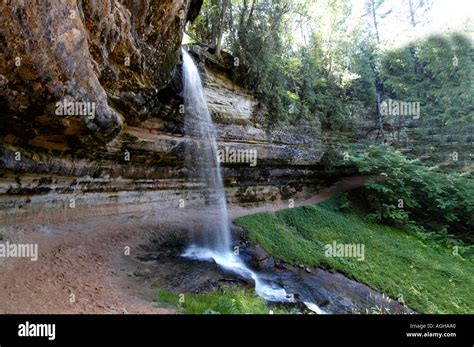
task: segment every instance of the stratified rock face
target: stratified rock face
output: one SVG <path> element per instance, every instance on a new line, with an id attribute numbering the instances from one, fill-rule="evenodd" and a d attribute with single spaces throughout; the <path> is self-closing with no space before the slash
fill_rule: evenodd
<path id="1" fill-rule="evenodd" d="M 125 125 L 118 136 L 96 151 L 89 150 L 95 154 L 81 157 L 64 153 L 60 155 L 16 148 L 12 146 L 0 146 L 0 216 L 24 214 L 40 215 L 45 206 L 53 207 L 58 211 L 69 211 L 69 201 L 74 198 L 77 213 L 83 208 L 110 212 L 110 210 L 128 212 L 179 206 L 179 200 L 184 199 L 187 205 L 199 200 L 199 191 L 187 182 L 184 161 L 187 146 L 196 146 L 195 139 L 183 135 L 181 128 L 178 103 L 175 108 L 167 104 L 168 114 L 152 113 L 151 117 L 135 126 Z M 224 155 L 222 166 L 228 202 L 251 205 L 280 199 L 301 198 L 316 189 L 321 180 L 318 176 L 318 164 L 324 151 L 319 124 L 302 124 L 279 130 L 269 130 L 254 122 L 254 118 L 260 112 L 257 100 L 236 85 L 234 93 L 229 78 L 205 66 L 203 70 L 204 89 L 216 124 L 218 147 Z M 17 154 L 21 154 L 21 160 L 17 160 Z"/>
<path id="2" fill-rule="evenodd" d="M 3 136 L 9 135 L 4 142 L 63 151 L 76 148 L 81 144 L 91 144 L 112 139 L 119 133 L 125 122 L 130 123 L 138 119 L 145 119 L 149 113 L 147 101 L 167 84 L 179 58 L 179 49 L 185 24 L 191 15 L 195 17 L 203 0 L 114 0 L 106 1 L 84 0 L 55 0 L 33 1 L 14 0 L 0 2 L 0 82 L 1 126 Z"/>
<path id="3" fill-rule="evenodd" d="M 186 178 L 184 161 L 187 146 L 196 146 L 195 139 L 183 135 L 182 85 L 179 52 L 185 23 L 197 15 L 203 0 L 102 0 L 0 1 L 0 46 L 0 218 L 19 215 L 39 215 L 46 208 L 69 212 L 71 198 L 75 201 L 76 210 L 95 208 L 129 211 L 175 206 L 183 199 L 189 202 L 200 199 L 199 192 Z M 222 164 L 227 196 L 230 202 L 255 204 L 259 202 L 303 196 L 318 184 L 318 164 L 323 152 L 319 122 L 274 130 L 259 121 L 265 118 L 265 109 L 250 93 L 232 82 L 229 71 L 194 52 L 203 76 L 204 88 L 217 131 L 218 146 L 224 155 Z M 94 105 L 94 114 L 79 111 L 91 111 L 90 104 Z"/>
<path id="4" fill-rule="evenodd" d="M 206 74 L 205 84 L 206 90 L 206 95 L 210 112 L 216 122 L 227 124 L 252 124 L 252 117 L 258 109 L 258 103 L 249 92 L 241 88 L 230 79 L 223 74 L 216 72 L 212 74 Z"/>

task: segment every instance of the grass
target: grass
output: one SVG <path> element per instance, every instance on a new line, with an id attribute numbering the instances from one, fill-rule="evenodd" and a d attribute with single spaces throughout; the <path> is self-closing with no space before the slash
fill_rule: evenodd
<path id="1" fill-rule="evenodd" d="M 198 294 L 180 294 L 164 289 L 158 289 L 155 295 L 154 301 L 163 304 L 182 309 L 185 313 L 196 314 L 268 314 L 271 310 L 265 300 L 257 296 L 253 291 L 247 290 L 219 290 L 214 292 Z M 279 309 L 271 309 L 276 313 L 287 313 L 289 312 Z"/>
<path id="2" fill-rule="evenodd" d="M 395 299 L 402 299 L 408 306 L 421 313 L 474 313 L 474 258 L 465 248 L 459 249 L 457 255 L 446 245 L 425 239 L 414 233 L 390 227 L 368 223 L 361 216 L 340 212 L 335 207 L 334 199 L 324 203 L 282 210 L 274 214 L 266 212 L 238 218 L 234 223 L 247 230 L 251 239 L 260 245 L 274 257 L 296 264 L 304 264 L 308 266 L 317 266 L 321 265 L 342 273 L 386 294 Z M 324 246 L 334 242 L 346 244 L 363 244 L 365 248 L 365 260 L 360 262 L 357 258 L 341 257 L 325 257 Z"/>

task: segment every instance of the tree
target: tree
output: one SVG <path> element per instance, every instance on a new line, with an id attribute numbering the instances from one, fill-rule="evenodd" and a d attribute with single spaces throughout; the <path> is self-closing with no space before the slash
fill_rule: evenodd
<path id="1" fill-rule="evenodd" d="M 216 56 L 220 58 L 223 41 L 223 37 L 226 29 L 229 25 L 230 19 L 229 14 L 229 10 L 232 11 L 231 0 L 206 0 L 203 4 L 200 15 L 192 26 L 189 34 L 202 44 L 207 45 L 214 49 Z"/>
<path id="2" fill-rule="evenodd" d="M 416 26 L 421 23 L 420 22 L 419 17 L 423 17 L 424 14 L 431 9 L 432 5 L 432 1 L 430 0 L 405 0 L 405 4 L 408 9 L 407 14 L 408 12 L 409 21 L 412 28 L 416 28 Z"/>
<path id="3" fill-rule="evenodd" d="M 374 60 L 374 62 L 371 66 L 374 77 L 374 83 L 376 94 L 376 101 L 375 112 L 377 119 L 377 138 L 381 139 L 381 141 L 385 141 L 384 121 L 385 123 L 384 117 L 380 111 L 381 105 L 383 98 L 383 92 L 384 88 L 383 81 L 380 75 L 378 67 L 378 62 Z M 378 46 L 382 45 L 381 44 L 381 39 L 379 31 L 379 21 L 386 17 L 387 15 L 391 13 L 391 9 L 387 10 L 386 12 L 381 14 L 379 13 L 381 8 L 384 4 L 386 0 L 368 0 L 366 3 L 366 10 L 367 14 L 371 18 Z"/>

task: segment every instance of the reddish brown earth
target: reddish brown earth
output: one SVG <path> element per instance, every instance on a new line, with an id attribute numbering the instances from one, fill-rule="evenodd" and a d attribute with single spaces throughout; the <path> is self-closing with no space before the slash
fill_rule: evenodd
<path id="1" fill-rule="evenodd" d="M 133 269 L 127 268 L 124 250 L 126 246 L 133 247 L 147 238 L 146 228 L 156 228 L 156 224 L 145 222 L 138 228 L 133 217 L 127 214 L 98 219 L 80 220 L 53 226 L 55 230 L 50 230 L 51 234 L 44 234 L 49 227 L 30 223 L 6 228 L 7 233 L 2 232 L 11 242 L 22 243 L 38 243 L 39 259 L 35 262 L 28 259 L 15 258 L 3 259 L 0 281 L 1 285 L 0 298 L 0 313 L 166 313 L 170 311 L 154 307 L 147 302 L 131 294 L 135 291 L 134 284 L 130 279 L 133 274 Z M 75 302 L 70 302 L 72 293 L 75 297 Z"/>

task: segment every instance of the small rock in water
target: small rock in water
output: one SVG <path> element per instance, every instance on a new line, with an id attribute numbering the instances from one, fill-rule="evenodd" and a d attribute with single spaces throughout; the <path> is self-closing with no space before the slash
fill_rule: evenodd
<path id="1" fill-rule="evenodd" d="M 268 258 L 258 262 L 257 265 L 258 268 L 264 270 L 268 270 L 272 269 L 275 265 L 274 259 L 270 257 L 271 258 Z"/>
<path id="2" fill-rule="evenodd" d="M 325 300 L 318 306 L 322 307 L 332 304 L 330 303 L 332 302 L 328 299 Z"/>
<path id="3" fill-rule="evenodd" d="M 304 269 L 306 267 L 302 264 L 300 264 L 298 266 L 300 269 Z"/>
<path id="4" fill-rule="evenodd" d="M 154 261 L 158 259 L 159 257 L 159 253 L 157 252 L 150 252 L 152 253 L 148 253 L 144 256 L 139 256 L 138 259 L 142 261 Z"/>
<path id="5" fill-rule="evenodd" d="M 307 273 L 311 273 L 312 272 L 310 268 L 308 267 L 307 266 L 305 270 Z"/>
<path id="6" fill-rule="evenodd" d="M 289 269 L 288 265 L 285 264 L 285 262 L 283 262 L 280 260 L 276 260 L 275 263 L 275 267 L 277 268 L 284 269 L 288 270 Z"/>
<path id="7" fill-rule="evenodd" d="M 258 244 L 255 248 L 255 258 L 259 261 L 266 259 L 269 257 L 266 251 L 259 245 Z"/>

